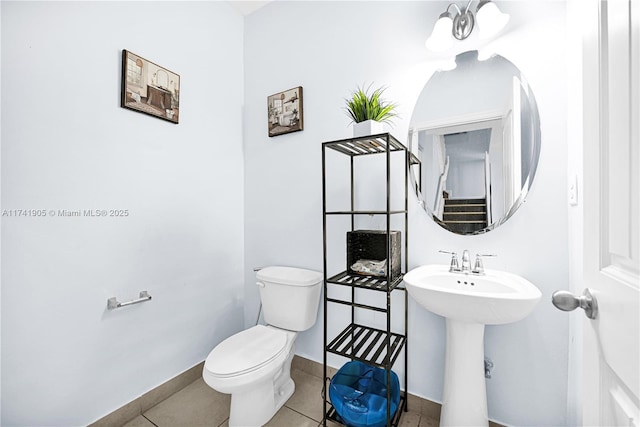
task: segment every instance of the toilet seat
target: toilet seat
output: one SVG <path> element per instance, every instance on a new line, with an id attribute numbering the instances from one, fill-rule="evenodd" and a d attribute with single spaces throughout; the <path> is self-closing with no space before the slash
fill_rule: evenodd
<path id="1" fill-rule="evenodd" d="M 218 378 L 234 377 L 255 371 L 268 364 L 282 354 L 286 349 L 287 335 L 285 331 L 261 325 L 257 325 L 232 336 L 220 343 L 208 356 L 205 363 L 205 369 L 211 375 Z"/>

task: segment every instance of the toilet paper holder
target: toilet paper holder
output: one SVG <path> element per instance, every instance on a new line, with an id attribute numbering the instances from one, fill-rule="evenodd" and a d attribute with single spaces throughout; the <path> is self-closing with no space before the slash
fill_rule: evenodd
<path id="1" fill-rule="evenodd" d="M 107 302 L 107 310 L 111 310 L 125 306 L 136 304 L 147 301 L 151 300 L 152 298 L 146 290 L 139 292 L 139 298 L 129 301 L 123 302 L 119 302 L 116 297 L 109 298 Z"/>

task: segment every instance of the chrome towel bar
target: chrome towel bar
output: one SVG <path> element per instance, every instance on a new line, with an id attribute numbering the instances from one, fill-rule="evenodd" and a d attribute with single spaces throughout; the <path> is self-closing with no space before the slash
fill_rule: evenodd
<path id="1" fill-rule="evenodd" d="M 125 302 L 118 302 L 116 297 L 109 298 L 107 304 L 108 310 L 112 310 L 118 308 L 143 302 L 153 299 L 146 290 L 139 293 L 139 297 L 140 298 Z"/>

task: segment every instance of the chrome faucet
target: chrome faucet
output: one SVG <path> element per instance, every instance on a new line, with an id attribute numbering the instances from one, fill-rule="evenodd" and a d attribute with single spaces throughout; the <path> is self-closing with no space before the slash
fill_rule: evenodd
<path id="1" fill-rule="evenodd" d="M 457 257 L 457 253 L 455 252 L 451 252 L 447 251 L 439 250 L 440 253 L 443 253 L 452 255 L 451 259 L 450 264 L 449 272 L 460 272 L 460 270 Z"/>
<path id="2" fill-rule="evenodd" d="M 476 257 L 474 269 L 471 271 L 473 274 L 480 275 L 484 275 L 485 273 L 483 264 L 482 259 L 482 257 L 494 257 L 498 255 L 492 254 L 476 254 Z"/>
<path id="3" fill-rule="evenodd" d="M 471 264 L 469 251 L 465 249 L 462 254 L 461 264 L 459 264 L 456 252 L 452 252 L 440 250 L 440 253 L 450 254 L 452 256 L 451 258 L 449 272 L 453 272 L 457 273 L 479 275 L 485 275 L 484 268 L 482 261 L 482 257 L 493 257 L 497 255 L 491 254 L 476 254 L 475 266 L 471 269 Z"/>
<path id="4" fill-rule="evenodd" d="M 471 265 L 469 251 L 465 249 L 463 252 L 462 257 L 461 269 L 460 271 L 464 273 L 468 273 L 471 272 Z"/>

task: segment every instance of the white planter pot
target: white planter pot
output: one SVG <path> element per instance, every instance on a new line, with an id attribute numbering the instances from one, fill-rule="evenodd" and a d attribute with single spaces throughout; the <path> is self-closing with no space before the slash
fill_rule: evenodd
<path id="1" fill-rule="evenodd" d="M 369 120 L 357 123 L 354 123 L 353 132 L 353 136 L 356 137 L 372 135 L 377 134 L 384 133 L 384 124 L 373 120 Z"/>

